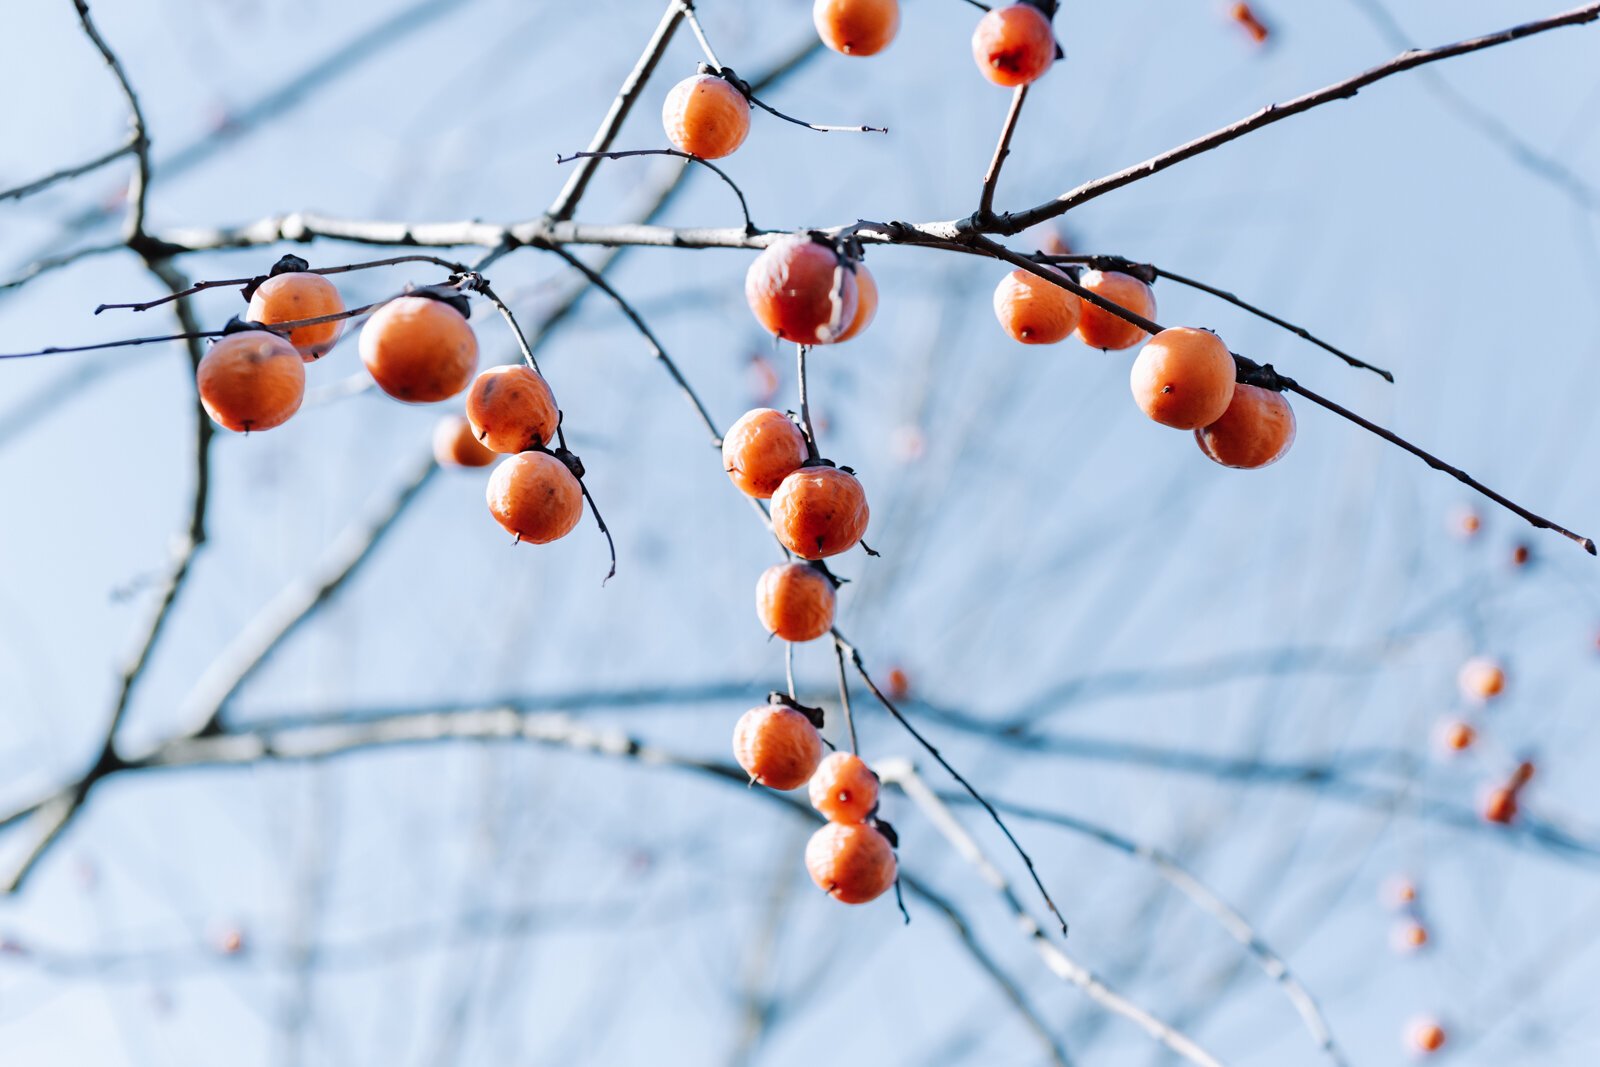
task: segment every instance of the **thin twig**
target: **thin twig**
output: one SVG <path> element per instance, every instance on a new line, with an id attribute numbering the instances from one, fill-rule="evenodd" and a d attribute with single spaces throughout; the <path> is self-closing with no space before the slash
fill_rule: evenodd
<path id="1" fill-rule="evenodd" d="M 797 384 L 800 408 L 801 424 L 810 458 L 816 459 L 821 457 L 810 413 L 807 365 L 808 345 L 797 344 Z"/>
<path id="2" fill-rule="evenodd" d="M 1023 84 L 1015 88 L 995 151 L 987 169 L 983 182 L 978 213 L 984 219 L 992 219 L 995 194 L 1001 170 L 1010 152 L 1010 146 L 1028 90 L 1028 84 Z"/>
<path id="3" fill-rule="evenodd" d="M 845 660 L 842 646 L 836 642 L 834 643 L 837 667 L 837 680 L 841 705 L 847 728 L 851 752 L 859 757 L 859 743 L 850 698 Z"/>
<path id="4" fill-rule="evenodd" d="M 119 59 L 99 32 L 90 14 L 87 0 L 73 0 L 83 31 L 100 53 L 120 86 L 129 108 L 131 132 L 130 147 L 137 160 L 137 168 L 127 194 L 129 211 L 124 230 L 124 237 L 131 247 L 145 236 L 144 227 L 151 170 L 148 129 L 139 99 Z"/>
<path id="5" fill-rule="evenodd" d="M 190 286 L 180 293 L 167 295 L 150 301 L 135 303 L 104 303 L 95 307 L 94 314 L 98 315 L 107 310 L 128 310 L 142 312 L 210 289 L 246 285 L 263 280 L 267 275 L 257 275 L 249 277 L 201 281 Z M 468 268 L 461 263 L 426 254 L 413 254 L 322 268 L 309 268 L 303 272 L 326 276 L 412 262 L 425 262 L 443 267 L 455 273 L 467 272 Z"/>
<path id="6" fill-rule="evenodd" d="M 707 159 L 674 149 L 663 149 L 657 148 L 599 152 L 585 151 L 563 156 L 558 155 L 556 161 L 558 165 L 581 159 L 592 159 L 596 158 L 615 159 L 656 155 L 674 157 L 704 166 L 719 177 L 735 194 L 739 202 L 747 233 L 754 234 L 761 231 L 752 221 L 745 195 L 737 184 L 724 170 Z"/>
<path id="7" fill-rule="evenodd" d="M 135 151 L 137 143 L 131 140 L 92 160 L 56 171 L 33 181 L 0 192 L 0 201 L 19 199 L 38 193 L 60 182 L 72 179 L 91 172 Z"/>

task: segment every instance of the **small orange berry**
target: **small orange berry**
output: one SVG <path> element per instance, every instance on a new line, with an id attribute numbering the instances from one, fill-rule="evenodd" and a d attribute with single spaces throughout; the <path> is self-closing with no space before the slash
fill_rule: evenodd
<path id="1" fill-rule="evenodd" d="M 832 581 L 815 567 L 800 563 L 777 564 L 767 569 L 758 580 L 756 599 L 758 616 L 768 632 L 787 642 L 803 642 L 813 640 L 829 632 L 834 620 L 836 594 Z"/>
<path id="2" fill-rule="evenodd" d="M 498 458 L 497 454 L 482 444 L 476 437 L 468 420 L 461 416 L 446 416 L 436 426 L 433 438 L 433 449 L 436 462 L 443 467 L 472 468 L 488 466 Z"/>
<path id="3" fill-rule="evenodd" d="M 1458 675 L 1458 685 L 1463 695 L 1472 700 L 1486 702 L 1501 695 L 1506 687 L 1506 675 L 1503 667 L 1493 660 L 1485 657 L 1476 657 L 1464 663 Z"/>
<path id="4" fill-rule="evenodd" d="M 1381 890 L 1381 898 L 1388 907 L 1395 909 L 1404 908 L 1416 902 L 1418 894 L 1415 883 L 1403 876 L 1394 876 L 1385 881 Z"/>
<path id="5" fill-rule="evenodd" d="M 786 477 L 798 469 L 808 456 L 804 433 L 783 413 L 765 407 L 749 411 L 733 424 L 722 441 L 723 466 L 735 486 L 747 495 L 760 499 L 769 499 Z"/>
<path id="6" fill-rule="evenodd" d="M 198 365 L 196 379 L 201 402 L 212 419 L 229 430 L 246 433 L 271 429 L 284 423 L 297 412 L 303 399 L 305 378 L 304 363 L 300 353 L 285 339 L 268 331 L 248 330 L 226 335 L 210 348 Z"/>
<path id="7" fill-rule="evenodd" d="M 1265 44 L 1270 37 L 1270 30 L 1254 11 L 1249 4 L 1241 2 L 1233 5 L 1230 13 L 1233 20 L 1241 26 L 1256 44 Z"/>
<path id="8" fill-rule="evenodd" d="M 823 744 L 815 726 L 804 714 L 782 705 L 768 705 L 750 709 L 737 722 L 733 738 L 733 750 L 737 761 L 755 783 L 777 790 L 791 790 L 806 784 L 822 760 Z"/>
<path id="9" fill-rule="evenodd" d="M 446 399 L 466 389 L 478 365 L 478 344 L 466 317 L 449 304 L 424 296 L 404 296 L 388 302 L 369 318 L 360 334 L 359 347 L 364 364 L 378 386 L 391 397 L 411 403 L 429 403 Z"/>
<path id="10" fill-rule="evenodd" d="M 1281 393 L 1247 384 L 1237 384 L 1227 409 L 1216 422 L 1195 431 L 1196 442 L 1207 456 L 1223 466 L 1239 469 L 1258 469 L 1274 463 L 1287 453 L 1295 438 L 1296 424 L 1292 409 Z"/>
<path id="11" fill-rule="evenodd" d="M 344 312 L 346 307 L 336 286 L 322 275 L 306 272 L 286 272 L 268 278 L 256 289 L 249 302 L 246 319 L 266 325 L 311 319 Z M 342 334 L 345 321 L 341 320 L 296 327 L 289 331 L 289 340 L 307 362 L 315 361 L 332 349 Z"/>
<path id="12" fill-rule="evenodd" d="M 563 537 L 575 527 L 581 517 L 583 505 L 582 489 L 577 479 L 563 462 L 546 453 L 524 452 L 507 458 L 496 467 L 489 480 L 485 495 L 490 511 L 498 523 L 522 541 L 543 545 Z"/>
<path id="13" fill-rule="evenodd" d="M 1480 533 L 1482 528 L 1482 518 L 1476 510 L 1464 507 L 1456 510 L 1453 516 L 1453 526 L 1455 530 L 1461 537 L 1469 539 Z"/>
<path id="14" fill-rule="evenodd" d="M 541 375 L 527 366 L 516 364 L 490 368 L 480 373 L 473 382 L 466 400 L 466 413 L 479 440 L 496 453 L 513 454 L 548 445 L 555 440 L 561 415 L 549 385 Z"/>
<path id="15" fill-rule="evenodd" d="M 1430 939 L 1427 930 L 1420 922 L 1412 921 L 1402 922 L 1392 930 L 1391 943 L 1396 952 L 1414 952 L 1424 947 Z"/>
<path id="16" fill-rule="evenodd" d="M 746 275 L 745 290 L 748 304 L 764 328 L 781 339 L 805 345 L 834 343 L 854 321 L 859 303 L 859 290 L 855 274 L 830 246 L 803 235 L 787 235 L 774 241 L 753 261 Z"/>
<path id="17" fill-rule="evenodd" d="M 813 20 L 822 42 L 833 51 L 850 56 L 869 56 L 879 53 L 893 41 L 899 27 L 900 13 L 898 0 L 814 0 Z"/>
<path id="18" fill-rule="evenodd" d="M 1444 724 L 1440 731 L 1440 742 L 1446 750 L 1453 752 L 1460 752 L 1468 749 L 1476 742 L 1477 732 L 1472 725 L 1464 721 L 1452 721 Z"/>
<path id="19" fill-rule="evenodd" d="M 1508 788 L 1520 792 L 1534 777 L 1536 770 L 1535 764 L 1530 761 L 1523 760 L 1514 771 L 1508 782 Z"/>
<path id="20" fill-rule="evenodd" d="M 1440 1049 L 1446 1041 L 1446 1035 L 1442 1026 L 1435 1020 L 1422 1020 L 1412 1024 L 1408 1037 L 1411 1047 L 1416 1051 L 1422 1053 L 1433 1053 Z"/>
<path id="21" fill-rule="evenodd" d="M 897 865 L 893 850 L 888 841 L 878 830 L 865 824 L 829 822 L 811 837 L 805 852 L 806 867 L 814 882 L 837 901 L 849 904 L 862 904 L 877 898 L 893 886 L 897 873 Z"/>
<path id="22" fill-rule="evenodd" d="M 863 332 L 871 323 L 875 317 L 879 302 L 879 292 L 873 276 L 864 264 L 857 263 L 855 273 L 858 294 L 857 309 L 850 324 L 837 338 L 838 342 L 848 341 Z"/>
<path id="23" fill-rule="evenodd" d="M 1078 296 L 1064 288 L 1025 270 L 1018 269 L 1011 272 L 1001 280 L 993 295 L 993 307 L 1001 326 L 1012 339 L 1025 344 L 1053 344 L 1065 339 L 1077 328 L 1082 310 L 1082 302 Z"/>
<path id="24" fill-rule="evenodd" d="M 1500 824 L 1511 824 L 1518 814 L 1518 802 L 1515 789 L 1501 787 L 1490 790 L 1485 796 L 1482 811 L 1483 817 L 1490 822 Z"/>
<path id="25" fill-rule="evenodd" d="M 1015 87 L 1031 83 L 1043 75 L 1055 61 L 1057 47 L 1050 21 L 1038 8 L 1026 3 L 1016 3 L 991 10 L 980 19 L 972 38 L 973 56 L 980 70 L 989 81 L 1004 87 Z"/>
<path id="26" fill-rule="evenodd" d="M 775 534 L 783 545 L 802 558 L 813 560 L 834 556 L 851 548 L 864 536 L 869 520 L 869 510 L 864 492 L 858 480 L 850 472 L 827 466 L 802 467 L 786 477 L 772 497 L 771 518 Z"/>
<path id="27" fill-rule="evenodd" d="M 1079 338 L 1088 347 L 1119 351 L 1130 348 L 1142 342 L 1148 335 L 1143 329 L 1086 300 L 1082 304 L 1082 314 L 1078 327 Z M 1156 316 L 1156 304 L 1153 292 L 1147 284 L 1127 274 L 1089 270 L 1081 276 L 1080 285 L 1106 300 L 1147 319 L 1153 320 Z"/>
<path id="28" fill-rule="evenodd" d="M 809 795 L 812 806 L 834 823 L 861 823 L 870 816 L 878 804 L 879 784 L 877 776 L 859 757 L 849 753 L 835 752 L 824 759 L 809 782 Z"/>
<path id="29" fill-rule="evenodd" d="M 890 669 L 888 677 L 888 688 L 891 698 L 897 700 L 904 700 L 910 694 L 910 682 L 906 671 L 898 667 Z"/>
<path id="30" fill-rule="evenodd" d="M 738 149 L 747 137 L 750 126 L 750 106 L 744 95 L 726 79 L 712 74 L 697 74 L 681 81 L 670 90 L 663 105 L 663 124 L 668 138 L 678 150 L 705 159 L 716 159 L 728 156 Z"/>
<path id="31" fill-rule="evenodd" d="M 1162 331 L 1145 346 L 1133 364 L 1130 379 L 1133 394 L 1141 409 L 1154 421 L 1173 428 L 1193 430 L 1216 422 L 1227 410 L 1235 391 L 1235 363 L 1226 345 L 1217 336 L 1207 331 L 1181 327 Z"/>
<path id="32" fill-rule="evenodd" d="M 1528 545 L 1520 543 L 1513 547 L 1512 558 L 1512 562 L 1514 566 L 1521 567 L 1526 566 L 1531 560 L 1531 550 Z"/>
<path id="33" fill-rule="evenodd" d="M 217 934 L 216 943 L 217 950 L 224 955 L 237 955 L 245 949 L 245 940 L 243 931 L 236 927 L 229 927 L 222 930 Z"/>

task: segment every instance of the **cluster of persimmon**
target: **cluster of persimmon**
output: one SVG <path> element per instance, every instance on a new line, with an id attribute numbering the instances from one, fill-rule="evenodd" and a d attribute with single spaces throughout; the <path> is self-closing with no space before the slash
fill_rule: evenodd
<path id="1" fill-rule="evenodd" d="M 1237 364 L 1227 346 L 1211 331 L 1182 327 L 1166 329 L 1151 337 L 1142 327 L 1032 271 L 1017 268 L 1001 280 L 994 293 L 993 306 L 1000 325 L 1011 338 L 1023 344 L 1055 344 L 1075 334 L 1087 346 L 1116 352 L 1144 344 L 1131 369 L 1130 383 L 1135 402 L 1150 419 L 1168 427 L 1193 431 L 1199 449 L 1216 463 L 1232 468 L 1254 469 L 1268 466 L 1284 456 L 1294 441 L 1296 426 L 1293 412 L 1281 392 L 1237 381 Z M 1156 313 L 1155 298 L 1149 284 L 1122 272 L 1089 270 L 1076 282 L 1081 288 L 1139 318 L 1151 321 Z M 1041 271 L 1069 280 L 1066 271 L 1044 266 Z"/>
<path id="2" fill-rule="evenodd" d="M 581 464 L 563 449 L 550 450 L 562 418 L 549 385 L 534 369 L 518 365 L 492 368 L 476 375 L 479 351 L 466 294 L 449 285 L 414 288 L 374 310 L 358 337 L 361 358 L 374 383 L 390 397 L 412 404 L 438 403 L 468 390 L 465 418 L 446 418 L 435 430 L 434 453 L 441 466 L 484 467 L 500 454 L 507 457 L 491 475 L 486 496 L 491 515 L 518 540 L 544 544 L 566 535 L 582 514 Z M 239 433 L 259 432 L 282 425 L 299 410 L 305 392 L 305 365 L 323 358 L 340 339 L 347 316 L 344 301 L 333 284 L 298 257 L 285 256 L 261 282 L 248 286 L 246 319 L 234 320 L 198 364 L 197 383 L 202 404 L 216 423 Z"/>

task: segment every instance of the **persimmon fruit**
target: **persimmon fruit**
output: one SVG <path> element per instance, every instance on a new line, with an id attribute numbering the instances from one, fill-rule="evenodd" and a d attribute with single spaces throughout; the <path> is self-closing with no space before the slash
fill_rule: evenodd
<path id="1" fill-rule="evenodd" d="M 809 797 L 814 808 L 834 823 L 863 823 L 878 805 L 879 783 L 877 776 L 862 759 L 852 753 L 834 752 L 824 759 L 810 780 Z"/>
<path id="2" fill-rule="evenodd" d="M 544 544 L 560 539 L 575 527 L 582 515 L 583 498 L 581 485 L 565 463 L 551 455 L 540 452 L 526 452 L 506 458 L 496 467 L 488 482 L 486 497 L 490 512 L 499 524 L 520 541 Z"/>
<path id="3" fill-rule="evenodd" d="M 1412 1048 L 1417 1052 L 1426 1054 L 1436 1052 L 1446 1043 L 1446 1032 L 1438 1022 L 1433 1020 L 1424 1020 L 1413 1024 L 1409 1035 Z"/>
<path id="4" fill-rule="evenodd" d="M 822 740 L 815 726 L 803 713 L 782 705 L 768 705 L 750 709 L 737 722 L 733 737 L 733 750 L 737 761 L 753 782 L 777 790 L 791 790 L 806 784 L 821 762 L 823 754 Z"/>
<path id="5" fill-rule="evenodd" d="M 864 331 L 874 319 L 879 306 L 879 291 L 873 276 L 865 265 L 858 263 L 855 267 L 855 276 L 858 296 L 857 308 L 849 326 L 839 336 L 836 341 L 841 343 L 852 339 Z"/>
<path id="6" fill-rule="evenodd" d="M 1055 344 L 1067 338 L 1078 326 L 1083 306 L 1079 297 L 1061 286 L 1028 271 L 1017 269 L 1003 277 L 993 293 L 993 307 L 1000 325 L 1012 339 L 1024 344 Z"/>
<path id="7" fill-rule="evenodd" d="M 831 822 L 814 833 L 805 850 L 806 867 L 814 882 L 836 900 L 849 904 L 867 903 L 881 895 L 893 886 L 898 871 L 893 849 L 887 839 L 874 827 L 861 823 Z"/>
<path id="8" fill-rule="evenodd" d="M 1497 787 L 1485 793 L 1482 810 L 1483 818 L 1489 822 L 1504 825 L 1512 823 L 1518 814 L 1519 806 L 1516 790 L 1508 787 Z"/>
<path id="9" fill-rule="evenodd" d="M 1089 347 L 1117 351 L 1126 350 L 1142 342 L 1148 335 L 1144 329 L 1084 299 L 1077 329 L 1080 340 Z M 1149 285 L 1125 273 L 1090 270 L 1082 274 L 1079 285 L 1104 299 L 1149 320 L 1156 319 L 1156 301 Z"/>
<path id="10" fill-rule="evenodd" d="M 524 365 L 515 364 L 490 368 L 475 377 L 466 399 L 466 414 L 479 440 L 492 451 L 504 454 L 514 454 L 548 445 L 555 440 L 560 420 L 560 413 L 551 388 L 539 373 Z"/>
<path id="11" fill-rule="evenodd" d="M 1471 748 L 1477 738 L 1477 731 L 1469 722 L 1455 720 L 1444 724 L 1440 731 L 1440 741 L 1447 750 L 1453 752 L 1460 752 Z"/>
<path id="12" fill-rule="evenodd" d="M 900 21 L 899 0 L 814 0 L 813 21 L 823 43 L 833 51 L 849 56 L 869 56 L 879 53 L 892 42 L 898 30 Z"/>
<path id="13" fill-rule="evenodd" d="M 1194 430 L 1215 423 L 1227 410 L 1235 392 L 1235 363 L 1226 345 L 1215 334 L 1202 330 L 1181 327 L 1165 330 L 1151 339 L 1136 358 L 1130 376 L 1132 392 L 1141 409 L 1155 422 L 1178 429 Z"/>
<path id="14" fill-rule="evenodd" d="M 828 466 L 803 467 L 786 477 L 772 496 L 771 518 L 775 534 L 783 545 L 803 559 L 815 560 L 833 556 L 852 548 L 864 536 L 869 520 L 869 510 L 864 491 L 854 475 L 844 470 Z"/>
<path id="15" fill-rule="evenodd" d="M 499 458 L 498 454 L 483 445 L 476 436 L 469 421 L 464 416 L 447 416 L 436 425 L 433 437 L 433 451 L 436 462 L 442 467 L 469 468 L 479 468 L 489 465 Z"/>
<path id="16" fill-rule="evenodd" d="M 256 288 L 249 302 L 246 319 L 266 325 L 298 321 L 343 313 L 346 309 L 337 287 L 323 275 L 307 272 L 291 271 L 270 276 Z M 346 319 L 294 327 L 288 333 L 288 340 L 301 354 L 305 362 L 314 362 L 332 349 L 342 334 Z"/>
<path id="17" fill-rule="evenodd" d="M 723 466 L 733 484 L 742 492 L 758 499 L 769 499 L 784 480 L 805 462 L 808 452 L 804 434 L 794 422 L 781 412 L 768 408 L 760 408 L 748 412 L 735 422 L 724 437 L 722 446 Z"/>
<path id="18" fill-rule="evenodd" d="M 1481 702 L 1493 700 L 1503 694 L 1507 682 L 1505 669 L 1495 660 L 1485 657 L 1473 657 L 1462 666 L 1458 674 L 1458 685 L 1463 695 L 1470 699 Z"/>
<path id="19" fill-rule="evenodd" d="M 264 330 L 244 330 L 225 335 L 208 350 L 198 365 L 196 379 L 201 403 L 214 421 L 232 431 L 246 433 L 267 430 L 283 424 L 298 411 L 303 399 L 305 383 L 304 361 L 299 351 L 285 338 Z"/>
<path id="20" fill-rule="evenodd" d="M 770 567 L 759 578 L 756 593 L 757 615 L 768 632 L 785 641 L 798 643 L 813 640 L 829 632 L 833 624 L 836 596 L 833 582 L 817 568 L 807 564 L 791 562 Z"/>
<path id="21" fill-rule="evenodd" d="M 667 137 L 679 151 L 708 160 L 726 157 L 738 149 L 746 139 L 750 128 L 750 105 L 742 93 L 728 80 L 713 74 L 697 74 L 678 83 L 669 91 L 663 105 L 662 118 Z"/>
<path id="22" fill-rule="evenodd" d="M 1029 84 L 1047 72 L 1056 58 L 1057 46 L 1049 19 L 1036 7 L 1026 3 L 1015 3 L 1008 6 L 995 8 L 981 18 L 972 36 L 972 48 L 975 61 L 985 77 L 996 85 L 1014 87 Z"/>
<path id="23" fill-rule="evenodd" d="M 393 398 L 412 403 L 429 403 L 444 400 L 461 392 L 471 381 L 478 364 L 478 344 L 466 316 L 446 302 L 423 296 L 402 296 L 385 304 L 368 319 L 360 334 L 359 347 L 364 364 L 378 386 Z"/>
<path id="24" fill-rule="evenodd" d="M 1218 464 L 1235 469 L 1258 469 L 1275 463 L 1285 455 L 1293 443 L 1296 435 L 1296 423 L 1292 408 L 1280 392 L 1246 384 L 1236 384 L 1232 398 L 1222 416 L 1214 422 L 1195 431 L 1196 440 L 1203 453 Z"/>
<path id="25" fill-rule="evenodd" d="M 745 290 L 748 303 L 762 327 L 782 340 L 808 345 L 835 343 L 854 321 L 860 300 L 856 272 L 842 260 L 831 246 L 804 235 L 787 235 L 774 241 L 752 263 L 746 275 Z"/>

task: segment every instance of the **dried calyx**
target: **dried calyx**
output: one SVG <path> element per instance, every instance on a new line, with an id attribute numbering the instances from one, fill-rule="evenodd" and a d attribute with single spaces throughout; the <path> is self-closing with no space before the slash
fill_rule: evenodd
<path id="1" fill-rule="evenodd" d="M 802 704 L 795 699 L 780 691 L 769 692 L 768 701 L 770 705 L 786 707 L 803 715 L 819 730 L 824 727 L 824 714 L 823 709 Z"/>

